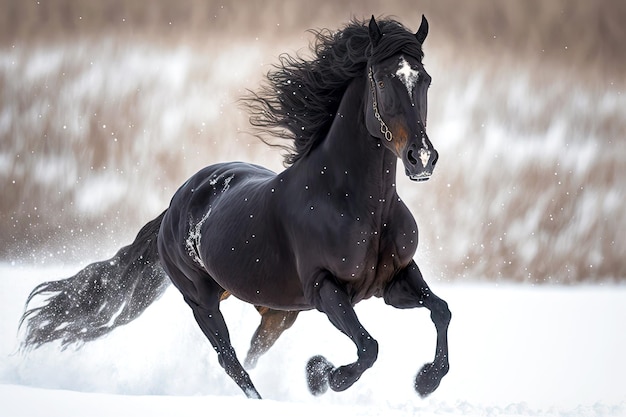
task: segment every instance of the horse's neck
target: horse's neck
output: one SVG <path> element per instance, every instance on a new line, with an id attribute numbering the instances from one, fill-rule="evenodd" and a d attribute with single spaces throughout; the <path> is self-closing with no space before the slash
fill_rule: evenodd
<path id="1" fill-rule="evenodd" d="M 395 192 L 395 184 L 397 157 L 383 145 L 380 141 L 369 134 L 365 124 L 365 107 L 369 90 L 367 89 L 365 77 L 354 80 L 348 87 L 343 97 L 332 125 L 326 138 L 305 160 L 313 170 L 322 173 L 332 179 L 333 183 L 343 187 L 356 188 L 355 192 L 367 197 L 376 196 L 383 198 Z"/>

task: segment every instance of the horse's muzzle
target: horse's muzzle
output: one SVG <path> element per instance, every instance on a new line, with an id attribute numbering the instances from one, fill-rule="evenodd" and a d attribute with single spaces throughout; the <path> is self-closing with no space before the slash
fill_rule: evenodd
<path id="1" fill-rule="evenodd" d="M 431 177 L 432 173 L 433 172 L 425 171 L 419 174 L 413 174 L 409 175 L 409 178 L 414 181 L 426 181 Z"/>
<path id="2" fill-rule="evenodd" d="M 407 152 L 406 160 L 404 162 L 406 175 L 413 181 L 426 181 L 431 177 L 438 158 L 437 150 L 424 148 L 421 148 L 416 151 L 412 150 L 412 149 Z"/>

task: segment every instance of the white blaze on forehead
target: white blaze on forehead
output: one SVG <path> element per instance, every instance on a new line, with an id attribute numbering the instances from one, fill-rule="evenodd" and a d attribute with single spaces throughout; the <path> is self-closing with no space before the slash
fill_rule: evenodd
<path id="1" fill-rule="evenodd" d="M 413 102 L 413 90 L 419 78 L 419 71 L 413 69 L 407 60 L 401 55 L 398 68 L 396 72 L 396 76 L 403 82 L 411 99 L 412 104 Z"/>

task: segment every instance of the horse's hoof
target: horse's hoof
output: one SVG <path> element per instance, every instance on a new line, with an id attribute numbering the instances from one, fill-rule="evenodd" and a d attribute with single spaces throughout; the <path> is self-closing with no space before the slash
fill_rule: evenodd
<path id="1" fill-rule="evenodd" d="M 258 393 L 254 387 L 251 388 L 245 389 L 244 388 L 244 392 L 248 399 L 262 399 L 262 398 L 259 393 Z"/>
<path id="2" fill-rule="evenodd" d="M 312 395 L 317 396 L 324 394 L 329 389 L 329 376 L 330 372 L 333 368 L 333 366 L 327 359 L 319 355 L 311 358 L 306 365 L 306 372 L 308 388 Z"/>
<path id="3" fill-rule="evenodd" d="M 244 369 L 249 370 L 251 370 L 255 368 L 258 362 L 258 357 L 256 356 L 249 356 L 251 355 L 247 356 L 244 362 Z"/>
<path id="4" fill-rule="evenodd" d="M 432 363 L 426 363 L 418 373 L 415 379 L 415 389 L 422 398 L 428 396 L 437 389 L 443 377 L 447 372 L 447 369 L 443 368 L 439 369 Z"/>

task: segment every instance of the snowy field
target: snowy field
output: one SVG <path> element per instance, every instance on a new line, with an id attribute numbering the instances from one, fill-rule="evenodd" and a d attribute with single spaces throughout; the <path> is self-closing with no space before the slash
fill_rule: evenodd
<path id="1" fill-rule="evenodd" d="M 437 391 L 428 399 L 420 399 L 412 389 L 412 380 L 419 367 L 434 355 L 435 331 L 425 310 L 401 311 L 392 309 L 379 300 L 367 300 L 356 307 L 363 323 L 380 343 L 379 361 L 349 391 L 312 397 L 305 388 L 304 365 L 310 356 L 322 353 L 337 365 L 354 360 L 354 346 L 318 312 L 303 312 L 296 323 L 250 373 L 264 401 L 247 400 L 218 365 L 216 356 L 202 335 L 178 292 L 172 287 L 136 321 L 113 332 L 110 336 L 80 348 L 62 351 L 54 344 L 26 354 L 18 353 L 17 325 L 26 296 L 38 282 L 72 275 L 79 267 L 19 267 L 6 264 L 0 266 L 0 416 L 157 416 L 190 414 L 276 416 L 401 416 L 626 416 L 626 285 L 562 287 L 483 283 L 432 284 L 433 290 L 449 302 L 454 317 L 450 329 L 451 371 Z M 233 299 L 223 302 L 223 310 L 230 327 L 234 346 L 242 358 L 259 317 L 252 307 Z"/>

